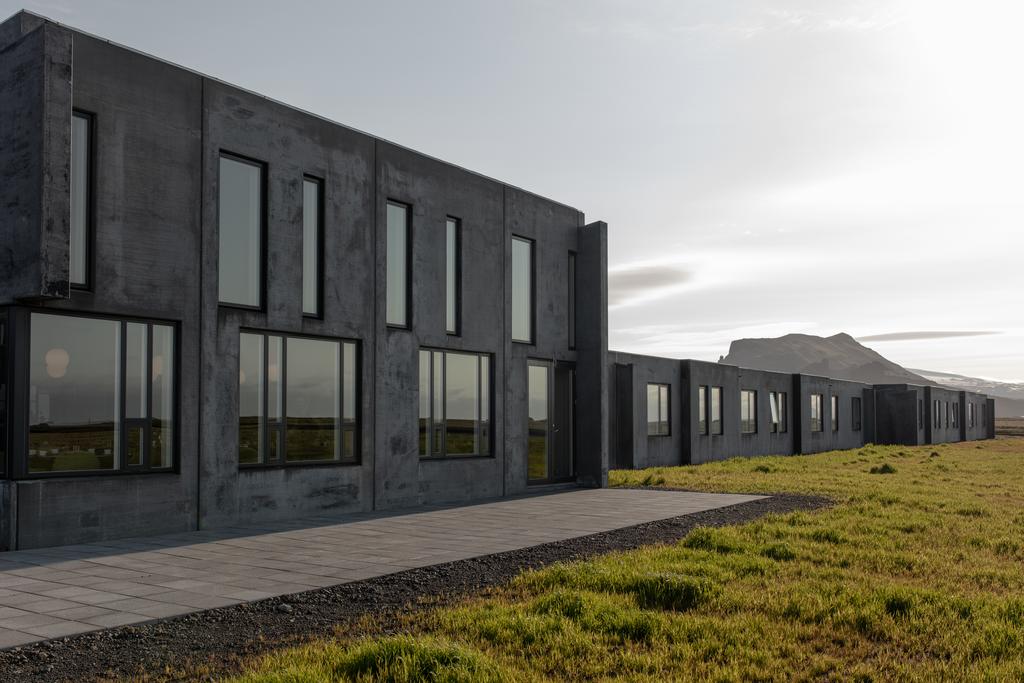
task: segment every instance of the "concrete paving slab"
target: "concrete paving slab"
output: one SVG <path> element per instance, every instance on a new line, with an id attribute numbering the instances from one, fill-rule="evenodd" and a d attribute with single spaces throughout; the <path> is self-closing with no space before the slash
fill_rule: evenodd
<path id="1" fill-rule="evenodd" d="M 572 538 L 756 500 L 759 496 L 620 489 L 575 489 L 453 507 L 432 506 L 404 512 L 359 514 L 342 517 L 317 517 L 272 524 L 35 550 L 0 553 L 0 650 L 28 643 L 300 592 L 422 567 Z"/>

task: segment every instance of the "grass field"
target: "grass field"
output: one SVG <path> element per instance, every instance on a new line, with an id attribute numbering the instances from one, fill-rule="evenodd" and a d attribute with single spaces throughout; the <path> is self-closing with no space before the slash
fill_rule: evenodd
<path id="1" fill-rule="evenodd" d="M 805 456 L 740 459 L 701 466 L 612 473 L 613 484 L 675 487 L 706 491 L 823 493 L 837 503 L 827 510 L 772 516 L 739 526 L 696 530 L 679 544 L 647 548 L 527 573 L 505 589 L 454 606 L 407 615 L 402 635 L 322 642 L 255 660 L 241 680 L 249 682 L 347 680 L 432 681 L 599 680 L 620 676 L 627 680 L 901 680 L 996 681 L 1024 679 L 1024 438 L 924 447 L 875 447 Z"/>

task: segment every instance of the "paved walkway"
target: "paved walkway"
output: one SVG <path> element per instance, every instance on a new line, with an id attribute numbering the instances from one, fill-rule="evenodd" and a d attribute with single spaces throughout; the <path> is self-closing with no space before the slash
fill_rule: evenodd
<path id="1" fill-rule="evenodd" d="M 376 513 L 326 518 L 310 518 L 255 527 L 241 527 L 0 554 L 0 648 L 189 613 L 354 581 L 414 568 L 528 547 L 754 500 L 759 496 L 620 489 L 578 489 L 448 508 L 433 507 L 397 514 Z"/>

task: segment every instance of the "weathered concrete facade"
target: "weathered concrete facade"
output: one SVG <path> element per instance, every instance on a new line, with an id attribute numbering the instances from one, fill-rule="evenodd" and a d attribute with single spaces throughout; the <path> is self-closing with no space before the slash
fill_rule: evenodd
<path id="1" fill-rule="evenodd" d="M 701 463 L 741 456 L 807 453 L 856 448 L 869 443 L 916 445 L 995 437 L 987 416 L 986 397 L 975 393 L 909 385 L 873 385 L 819 376 L 762 371 L 709 362 L 663 358 L 610 351 L 607 377 L 611 387 L 609 434 L 612 461 L 617 468 L 637 468 Z M 647 384 L 667 385 L 673 399 L 669 435 L 647 435 Z M 753 421 L 743 429 L 741 417 L 742 391 L 753 401 Z M 927 429 L 928 421 L 935 417 L 927 402 L 941 400 L 943 428 Z M 721 393 L 719 431 L 712 426 L 711 390 Z M 974 426 L 968 426 L 966 405 L 977 404 Z M 700 393 L 705 393 L 704 425 L 700 419 Z M 945 428 L 945 411 L 949 405 L 951 427 Z"/>
<path id="2" fill-rule="evenodd" d="M 464 501 L 527 491 L 528 361 L 556 362 L 575 369 L 574 422 L 599 426 L 607 422 L 607 226 L 586 221 L 578 210 L 27 13 L 19 13 L 0 26 L 0 170 L 0 314 L 9 314 L 10 406 L 0 509 L 0 548 L 27 548 L 321 514 Z M 176 329 L 176 450 L 173 468 L 163 472 L 34 476 L 27 471 L 27 371 L 32 312 L 51 311 L 165 322 Z M 244 330 L 352 341 L 358 345 L 358 462 L 250 468 L 239 467 L 239 334 Z M 478 457 L 420 458 L 418 433 L 419 353 L 422 348 L 485 354 L 490 360 L 490 454 Z M 262 306 L 252 310 L 218 303 L 218 169 L 222 152 L 257 160 L 265 170 Z M 68 280 L 70 125 L 73 111 L 87 112 L 93 122 L 89 287 L 73 288 Z M 410 324 L 402 330 L 385 324 L 386 214 L 389 200 L 410 206 Z M 306 175 L 323 181 L 322 314 L 302 314 L 302 192 Z M 533 344 L 511 341 L 511 248 L 513 236 L 533 240 Z M 461 325 L 458 334 L 448 334 L 445 323 L 445 221 L 450 216 L 460 220 Z M 581 428 L 575 441 L 574 478 L 579 485 L 604 486 L 608 468 L 607 432 Z M 574 259 L 576 301 L 570 302 L 570 253 Z"/>

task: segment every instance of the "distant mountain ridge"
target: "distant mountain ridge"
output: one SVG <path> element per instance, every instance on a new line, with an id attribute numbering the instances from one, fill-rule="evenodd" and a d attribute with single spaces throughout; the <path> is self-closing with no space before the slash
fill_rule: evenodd
<path id="1" fill-rule="evenodd" d="M 875 384 L 902 383 L 950 387 L 962 390 L 977 391 L 996 398 L 996 416 L 1024 416 L 1024 385 L 1019 385 L 995 382 L 946 373 L 907 369 L 887 359 L 875 351 L 861 344 L 849 334 L 841 333 L 829 337 L 800 334 L 790 334 L 775 338 L 756 338 L 735 340 L 730 345 L 729 354 L 719 359 L 721 363 L 756 369 L 818 375 Z"/>

